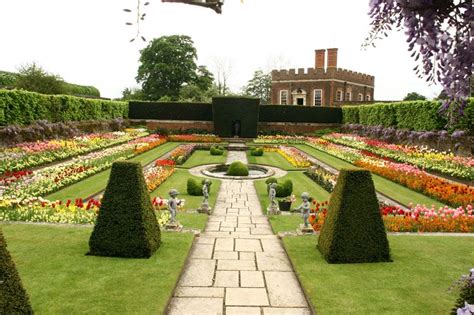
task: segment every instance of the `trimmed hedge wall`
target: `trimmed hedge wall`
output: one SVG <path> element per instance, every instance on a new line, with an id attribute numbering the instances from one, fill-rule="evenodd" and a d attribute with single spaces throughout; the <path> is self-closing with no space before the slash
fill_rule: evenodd
<path id="1" fill-rule="evenodd" d="M 290 122 L 299 123 L 297 122 L 306 123 L 342 123 L 342 111 L 340 107 L 330 107 L 308 106 L 284 105 L 260 105 L 259 121 L 264 122 Z"/>
<path id="2" fill-rule="evenodd" d="M 259 119 L 259 115 L 260 99 L 247 97 L 213 97 L 212 110 L 214 125 L 214 130 L 216 134 L 222 137 L 229 137 L 233 136 L 233 121 L 240 121 L 240 132 L 239 136 L 245 138 L 253 138 L 257 137 L 257 126 Z"/>
<path id="3" fill-rule="evenodd" d="M 0 314 L 33 314 L 28 294 L 24 288 L 11 256 L 7 249 L 7 245 L 4 238 L 1 229 L 0 231 Z"/>
<path id="4" fill-rule="evenodd" d="M 212 121 L 212 105 L 209 103 L 196 103 L 174 102 L 155 102 L 129 101 L 129 119 L 143 119 L 166 120 L 187 120 L 208 121 Z"/>
<path id="5" fill-rule="evenodd" d="M 380 125 L 384 127 L 394 127 L 398 129 L 406 129 L 420 131 L 442 130 L 446 127 L 447 122 L 443 115 L 438 112 L 442 103 L 438 101 L 404 101 L 406 102 L 388 103 L 378 103 L 371 105 L 347 106 L 342 106 L 343 120 L 344 123 L 350 123 L 366 125 Z M 474 124 L 474 98 L 471 98 L 462 118 L 454 127 L 454 129 L 471 129 Z"/>
<path id="6" fill-rule="evenodd" d="M 325 259 L 330 263 L 358 263 L 391 261 L 389 244 L 381 214 L 371 174 L 368 170 L 358 169 L 341 169 L 333 192 L 330 198 L 327 217 L 321 229 L 317 247 Z"/>
<path id="7" fill-rule="evenodd" d="M 91 99 L 62 95 L 48 95 L 18 90 L 0 90 L 0 125 L 28 125 L 38 120 L 47 120 L 51 122 L 81 121 L 86 120 L 108 120 L 121 117 L 125 119 L 128 115 L 128 104 L 123 102 L 95 99 Z"/>
<path id="8" fill-rule="evenodd" d="M 108 183 L 102 201 L 96 224 L 89 240 L 89 251 L 88 255 L 138 258 L 150 258 L 160 245 L 161 235 L 159 227 L 146 185 L 141 164 L 137 162 L 120 161 L 113 163 Z"/>

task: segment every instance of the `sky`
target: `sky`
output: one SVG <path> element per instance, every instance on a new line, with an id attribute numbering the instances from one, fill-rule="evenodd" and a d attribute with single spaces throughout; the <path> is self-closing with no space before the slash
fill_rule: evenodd
<path id="1" fill-rule="evenodd" d="M 369 32 L 368 0 L 242 0 L 225 0 L 222 15 L 217 14 L 210 9 L 182 4 L 163 3 L 159 0 L 148 0 L 151 4 L 145 8 L 146 18 L 140 25 L 140 32 L 148 41 L 166 35 L 189 35 L 194 42 L 198 55 L 198 65 L 206 65 L 214 74 L 219 64 L 224 64 L 229 74 L 228 82 L 233 92 L 239 92 L 256 70 L 303 68 L 314 67 L 314 49 L 339 48 L 338 67 L 369 74 L 375 76 L 375 100 L 401 100 L 407 93 L 415 91 L 431 98 L 436 97 L 441 90 L 440 86 L 432 85 L 417 77 L 412 70 L 416 64 L 410 57 L 403 32 L 391 32 L 389 37 L 376 42 L 376 48 L 361 49 L 361 45 Z M 135 8 L 138 0 L 0 0 L 0 71 L 15 71 L 22 65 L 35 62 L 49 72 L 60 75 L 66 82 L 97 86 L 103 97 L 118 98 L 124 88 L 140 87 L 135 80 L 139 63 L 140 50 L 146 47 L 147 43 L 140 40 L 129 42 L 136 32 L 135 26 L 125 26 L 126 22 L 134 20 L 132 15 L 123 11 L 124 8 Z"/>

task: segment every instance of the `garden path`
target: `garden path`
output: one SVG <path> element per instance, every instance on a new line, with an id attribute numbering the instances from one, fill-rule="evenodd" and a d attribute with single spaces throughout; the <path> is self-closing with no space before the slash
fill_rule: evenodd
<path id="1" fill-rule="evenodd" d="M 208 221 L 207 227 L 195 243 L 186 266 L 174 294 L 169 307 L 168 314 L 311 314 L 310 310 L 302 289 L 297 279 L 280 239 L 273 233 L 267 217 L 263 214 L 253 181 L 249 180 L 223 180 L 218 195 L 214 210 Z M 245 152 L 230 151 L 227 163 L 236 160 L 247 161 Z"/>

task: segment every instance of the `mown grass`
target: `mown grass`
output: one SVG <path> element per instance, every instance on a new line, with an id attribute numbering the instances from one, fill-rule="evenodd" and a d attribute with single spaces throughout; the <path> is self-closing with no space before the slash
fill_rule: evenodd
<path id="1" fill-rule="evenodd" d="M 299 277 L 318 314 L 448 314 L 453 306 L 457 297 L 457 293 L 449 292 L 449 288 L 462 275 L 468 273 L 474 260 L 474 237 L 430 236 L 389 236 L 393 263 L 353 264 L 327 264 L 316 248 L 317 236 L 283 237 L 283 242 Z"/>
<path id="2" fill-rule="evenodd" d="M 252 156 L 249 151 L 247 151 L 247 155 L 248 163 L 251 164 L 260 164 L 278 167 L 285 170 L 295 170 L 296 168 L 282 156 L 279 153 L 275 152 L 264 152 L 263 156 Z"/>
<path id="3" fill-rule="evenodd" d="M 192 234 L 184 233 L 162 233 L 162 244 L 156 253 L 149 259 L 132 259 L 86 256 L 91 228 L 61 227 L 1 224 L 8 246 L 18 269 L 24 285 L 30 296 L 34 311 L 38 314 L 77 314 L 81 313 L 100 314 L 128 313 L 133 314 L 159 314 L 163 313 L 181 272 L 194 238 Z"/>
<path id="4" fill-rule="evenodd" d="M 436 200 L 398 184 L 375 174 L 371 174 L 376 188 L 380 192 L 407 206 L 411 203 L 415 204 L 420 204 L 429 206 L 434 205 L 441 208 L 444 204 Z M 294 145 L 299 149 L 327 164 L 337 169 L 346 168 L 353 168 L 353 165 L 329 154 L 306 145 Z"/>
<path id="5" fill-rule="evenodd" d="M 54 193 L 47 195 L 45 198 L 49 200 L 59 200 L 66 201 L 69 199 L 74 200 L 77 198 L 86 198 L 105 189 L 110 173 L 110 169 L 109 169 L 89 177 L 74 184 L 66 187 Z M 158 158 L 178 146 L 180 143 L 166 143 L 128 160 L 131 161 L 140 162 L 143 166 Z"/>
<path id="6" fill-rule="evenodd" d="M 201 165 L 210 164 L 222 164 L 226 162 L 227 154 L 228 151 L 225 150 L 223 155 L 218 156 L 220 155 L 214 156 L 216 155 L 211 155 L 209 150 L 196 150 L 191 156 L 181 167 L 186 168 L 190 168 Z"/>

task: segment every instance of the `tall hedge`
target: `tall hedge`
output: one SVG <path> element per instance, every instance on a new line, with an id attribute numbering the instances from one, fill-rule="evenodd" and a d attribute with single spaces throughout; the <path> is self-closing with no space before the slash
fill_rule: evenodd
<path id="1" fill-rule="evenodd" d="M 161 234 L 146 185 L 141 164 L 136 162 L 120 161 L 113 164 L 109 180 L 104 195 L 95 226 L 89 241 L 89 255 L 121 257 L 140 258 L 150 258 L 160 245 Z"/>
<path id="2" fill-rule="evenodd" d="M 143 119 L 166 120 L 185 120 L 208 121 L 212 121 L 212 105 L 209 103 L 199 103 L 177 102 L 154 102 L 130 101 L 129 106 L 129 119 Z"/>
<path id="3" fill-rule="evenodd" d="M 337 182 L 329 202 L 328 212 L 325 222 L 322 227 L 318 241 L 318 249 L 326 260 L 330 263 L 362 263 L 390 261 L 390 249 L 383 221 L 381 216 L 373 182 L 369 171 L 360 169 L 341 169 Z"/>
<path id="4" fill-rule="evenodd" d="M 224 137 L 228 137 L 232 136 L 233 132 L 232 128 L 234 127 L 233 122 L 238 121 L 240 122 L 240 136 L 244 138 L 255 138 L 257 135 L 257 124 L 259 120 L 259 115 L 260 99 L 247 97 L 213 97 L 212 110 L 214 125 L 214 130 L 217 135 Z"/>
<path id="5" fill-rule="evenodd" d="M 33 314 L 28 295 L 24 288 L 11 256 L 7 249 L 7 244 L 0 229 L 0 314 Z"/>
<path id="6" fill-rule="evenodd" d="M 342 111 L 340 107 L 331 107 L 309 106 L 283 105 L 261 105 L 259 112 L 259 122 L 291 122 L 296 123 L 300 122 L 309 123 L 342 123 Z"/>
<path id="7" fill-rule="evenodd" d="M 15 124 L 18 125 L 28 125 L 38 120 L 47 120 L 51 122 L 79 121 L 86 120 L 107 120 L 121 117 L 125 118 L 128 117 L 128 104 L 125 102 L 83 98 L 63 95 L 48 95 L 18 90 L 0 90 L 0 124 L 5 125 Z"/>
<path id="8" fill-rule="evenodd" d="M 386 103 L 378 103 L 369 105 L 347 106 L 342 107 L 343 122 L 366 125 L 380 125 L 384 127 L 394 127 L 398 129 L 406 129 L 420 131 L 440 130 L 444 129 L 447 123 L 446 118 L 439 111 L 441 105 L 441 101 L 404 101 L 406 102 Z M 471 129 L 474 124 L 474 97 L 468 100 L 468 105 L 464 112 L 464 116 L 455 124 L 454 129 Z"/>

